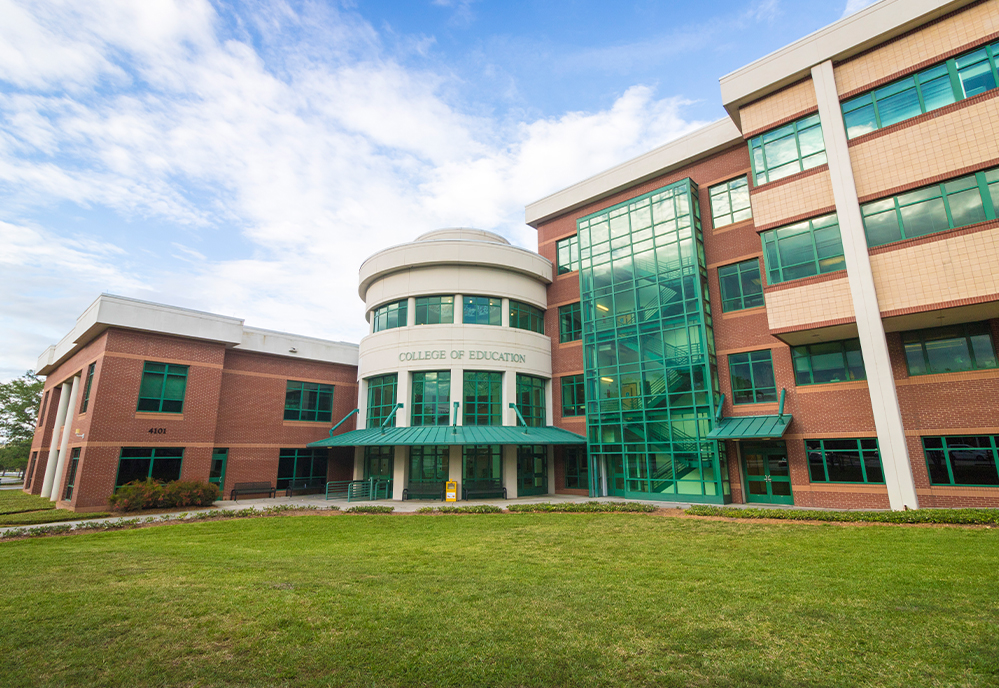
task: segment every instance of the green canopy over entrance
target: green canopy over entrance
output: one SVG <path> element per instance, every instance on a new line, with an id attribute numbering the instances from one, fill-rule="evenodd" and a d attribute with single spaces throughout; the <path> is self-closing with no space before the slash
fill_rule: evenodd
<path id="1" fill-rule="evenodd" d="M 539 427 L 509 426 L 419 426 L 411 427 L 372 428 L 348 432 L 311 443 L 307 447 L 386 446 L 400 446 L 483 445 L 571 445 L 586 444 L 585 437 L 569 431 L 551 426 Z"/>
<path id="2" fill-rule="evenodd" d="M 792 419 L 791 414 L 778 414 L 780 415 L 757 416 L 742 416 L 721 418 L 715 428 L 708 433 L 707 438 L 715 440 L 732 439 L 756 439 L 779 438 L 783 436 Z"/>

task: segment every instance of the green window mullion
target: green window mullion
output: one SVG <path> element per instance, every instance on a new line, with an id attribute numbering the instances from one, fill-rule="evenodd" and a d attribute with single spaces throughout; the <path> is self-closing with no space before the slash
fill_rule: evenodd
<path id="1" fill-rule="evenodd" d="M 826 482 L 831 482 L 829 475 L 828 464 L 828 459 L 825 447 L 825 442 L 820 440 L 820 445 L 822 456 L 824 474 Z"/>
<path id="2" fill-rule="evenodd" d="M 959 77 L 956 65 L 956 58 L 954 58 L 946 61 L 947 69 L 956 102 L 960 101 L 964 99 L 964 90 Z"/>
<path id="3" fill-rule="evenodd" d="M 860 458 L 860 462 L 863 480 L 866 485 L 869 482 L 867 477 L 866 468 L 866 459 L 860 439 L 856 439 L 857 450 Z M 880 446 L 878 449 L 879 458 L 880 460 Z M 883 464 L 882 462 L 882 473 L 883 471 Z"/>
<path id="4" fill-rule="evenodd" d="M 949 485 L 956 485 L 951 462 L 951 451 L 949 446 L 948 437 L 942 437 L 944 453 L 945 453 L 945 463 L 948 473 Z"/>
<path id="5" fill-rule="evenodd" d="M 985 176 L 985 171 L 980 171 L 975 174 L 977 186 L 981 198 L 983 202 L 983 209 L 987 220 L 996 220 L 996 209 L 992 200 L 991 194 L 988 183 Z"/>

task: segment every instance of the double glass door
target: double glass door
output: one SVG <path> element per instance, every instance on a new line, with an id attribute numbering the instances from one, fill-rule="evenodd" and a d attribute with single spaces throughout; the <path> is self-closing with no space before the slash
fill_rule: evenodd
<path id="1" fill-rule="evenodd" d="M 529 445 L 527 446 L 518 446 L 518 473 L 517 496 L 525 496 L 548 494 L 548 475 L 547 446 L 537 445 Z"/>
<path id="2" fill-rule="evenodd" d="M 777 442 L 743 443 L 741 449 L 747 489 L 746 503 L 793 504 L 793 499 L 786 447 L 783 441 Z"/>

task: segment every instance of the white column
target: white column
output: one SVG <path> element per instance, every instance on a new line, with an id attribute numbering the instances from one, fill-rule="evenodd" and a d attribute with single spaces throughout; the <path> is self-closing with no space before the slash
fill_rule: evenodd
<path id="1" fill-rule="evenodd" d="M 521 425 L 515 410 L 509 407 L 509 403 L 517 403 L 516 390 L 516 372 L 512 370 L 508 370 L 503 373 L 502 392 L 502 424 L 508 426 L 514 426 Z"/>
<path id="2" fill-rule="evenodd" d="M 502 445 L 502 460 L 503 484 L 507 491 L 507 495 L 508 499 L 513 499 L 518 496 L 517 485 L 517 445 Z"/>
<path id="3" fill-rule="evenodd" d="M 554 446 L 550 445 L 547 448 L 547 463 L 548 485 L 548 495 L 554 495 L 556 486 L 555 484 L 556 476 L 554 465 Z"/>
<path id="4" fill-rule="evenodd" d="M 407 301 L 407 326 L 411 327 L 415 326 L 415 319 L 416 315 L 415 313 L 416 301 L 415 297 L 409 297 Z"/>
<path id="5" fill-rule="evenodd" d="M 463 448 L 459 445 L 451 445 L 449 448 L 449 480 L 458 483 L 457 498 L 459 501 L 461 498 L 462 467 L 463 457 Z"/>
<path id="6" fill-rule="evenodd" d="M 59 404 L 52 433 L 52 438 L 41 489 L 40 496 L 44 498 L 49 498 L 53 491 L 53 484 L 56 473 L 56 468 L 62 436 L 62 427 L 65 422 L 69 405 L 71 389 L 71 382 L 67 381 L 61 385 Z"/>
<path id="7" fill-rule="evenodd" d="M 365 379 L 358 379 L 358 394 L 357 405 L 358 411 L 356 425 L 358 430 L 367 428 L 366 422 L 367 418 L 368 384 Z"/>
<path id="8" fill-rule="evenodd" d="M 406 370 L 399 370 L 397 374 L 397 392 L 396 403 L 402 403 L 404 407 L 396 409 L 395 427 L 409 427 L 410 397 L 410 373 Z"/>
<path id="9" fill-rule="evenodd" d="M 555 383 L 555 378 L 553 377 L 545 381 L 545 425 L 550 426 L 554 426 L 553 386 Z"/>
<path id="10" fill-rule="evenodd" d="M 510 303 L 510 298 L 501 298 L 502 305 L 501 322 L 501 327 L 510 327 L 509 317 Z"/>
<path id="11" fill-rule="evenodd" d="M 354 463 L 353 480 L 363 480 L 364 476 L 364 447 L 358 446 L 354 448 Z"/>
<path id="12" fill-rule="evenodd" d="M 832 62 L 827 61 L 812 68 L 812 76 L 816 92 L 846 264 L 848 278 L 856 319 L 890 505 L 893 510 L 918 507 L 918 503 L 898 400 L 870 262 L 867 244 Z"/>
<path id="13" fill-rule="evenodd" d="M 463 382 L 464 370 L 462 367 L 451 367 L 451 378 L 449 402 L 449 417 L 451 418 L 452 424 L 463 425 L 464 399 L 464 386 Z M 455 420 L 454 403 L 459 402 L 457 417 Z"/>
<path id="14" fill-rule="evenodd" d="M 68 445 L 73 423 L 76 413 L 76 405 L 80 384 L 80 376 L 73 376 L 72 383 L 58 457 L 58 464 L 55 470 L 55 474 L 50 497 L 51 501 L 56 501 L 61 498 L 61 492 L 68 455 Z"/>
<path id="15" fill-rule="evenodd" d="M 409 447 L 405 446 L 396 446 L 394 449 L 393 474 L 393 499 L 397 501 L 402 501 L 403 495 L 403 490 L 408 487 L 409 469 L 409 462 L 408 455 Z"/>
<path id="16" fill-rule="evenodd" d="M 454 297 L 453 320 L 454 324 L 461 324 L 463 320 L 463 312 L 462 295 L 457 293 Z"/>

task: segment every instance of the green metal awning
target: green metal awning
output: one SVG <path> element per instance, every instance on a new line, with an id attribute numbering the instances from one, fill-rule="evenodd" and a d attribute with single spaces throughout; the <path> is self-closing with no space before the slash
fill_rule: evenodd
<path id="1" fill-rule="evenodd" d="M 792 419 L 791 414 L 778 414 L 780 415 L 724 417 L 720 419 L 715 428 L 708 433 L 707 438 L 715 440 L 730 439 L 761 439 L 782 437 Z"/>
<path id="2" fill-rule="evenodd" d="M 375 428 L 351 431 L 311 443 L 307 447 L 386 446 L 429 446 L 452 445 L 567 445 L 586 444 L 585 437 L 569 431 L 551 426 L 540 427 L 508 426 L 420 426 L 416 427 L 391 427 L 383 429 Z"/>

